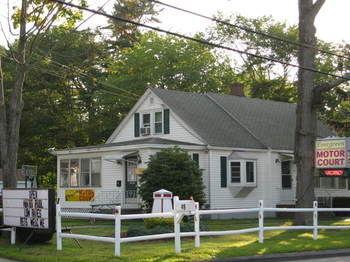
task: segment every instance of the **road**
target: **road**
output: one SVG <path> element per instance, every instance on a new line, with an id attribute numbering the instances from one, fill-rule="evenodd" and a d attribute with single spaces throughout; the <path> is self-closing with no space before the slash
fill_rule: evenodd
<path id="1" fill-rule="evenodd" d="M 312 259 L 298 260 L 287 260 L 285 261 L 294 262 L 301 262 L 299 261 L 308 262 L 350 262 L 350 256 L 338 256 L 340 257 L 335 257 L 317 258 Z"/>

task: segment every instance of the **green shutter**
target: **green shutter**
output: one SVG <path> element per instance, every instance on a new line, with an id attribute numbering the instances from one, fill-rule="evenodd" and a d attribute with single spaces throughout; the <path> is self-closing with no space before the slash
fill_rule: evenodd
<path id="1" fill-rule="evenodd" d="M 220 171 L 221 177 L 221 186 L 222 188 L 227 187 L 227 157 L 223 156 L 221 156 L 220 159 L 220 167 L 221 173 Z"/>
<path id="2" fill-rule="evenodd" d="M 197 166 L 199 166 L 199 154 L 197 153 L 193 153 L 192 156 L 193 161 L 197 163 Z"/>
<path id="3" fill-rule="evenodd" d="M 139 137 L 140 135 L 140 115 L 139 113 L 135 113 L 134 116 L 134 135 L 135 137 Z"/>
<path id="4" fill-rule="evenodd" d="M 164 134 L 169 134 L 170 132 L 170 123 L 169 116 L 170 112 L 169 109 L 164 109 Z"/>

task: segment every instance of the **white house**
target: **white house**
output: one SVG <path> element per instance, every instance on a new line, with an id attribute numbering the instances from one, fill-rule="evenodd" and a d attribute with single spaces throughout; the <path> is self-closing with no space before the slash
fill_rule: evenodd
<path id="1" fill-rule="evenodd" d="M 207 209 L 256 207 L 259 199 L 263 199 L 266 206 L 287 205 L 294 205 L 295 193 L 296 169 L 293 163 L 293 152 L 296 108 L 294 104 L 212 93 L 199 94 L 159 89 L 148 89 L 105 143 L 101 145 L 65 149 L 53 151 L 57 156 L 57 191 L 63 207 L 70 208 L 88 208 L 97 200 L 109 202 L 107 194 L 112 194 L 115 201 L 120 202 L 123 208 L 139 208 L 141 203 L 136 191 L 139 176 L 152 155 L 164 148 L 178 146 L 187 151 L 199 165 L 203 172 L 203 181 L 205 185 Z M 327 200 L 333 197 L 350 195 L 347 181 L 334 178 L 318 178 L 317 182 L 320 188 L 315 191 L 320 199 Z M 320 138 L 333 135 L 330 129 L 320 122 L 318 130 Z"/>

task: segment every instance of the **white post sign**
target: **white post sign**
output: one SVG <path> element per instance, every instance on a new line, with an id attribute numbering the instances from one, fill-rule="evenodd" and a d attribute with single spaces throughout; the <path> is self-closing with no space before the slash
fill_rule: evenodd
<path id="1" fill-rule="evenodd" d="M 46 189 L 3 189 L 3 215 L 4 225 L 8 226 L 38 229 L 53 229 L 54 227 L 53 215 L 54 209 L 54 204 L 53 191 Z"/>

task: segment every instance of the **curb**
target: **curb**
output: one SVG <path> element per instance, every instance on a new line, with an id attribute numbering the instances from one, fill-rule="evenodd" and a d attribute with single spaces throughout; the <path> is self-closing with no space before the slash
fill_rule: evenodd
<path id="1" fill-rule="evenodd" d="M 298 252 L 288 253 L 273 254 L 263 255 L 258 255 L 242 257 L 238 257 L 225 259 L 215 259 L 212 261 L 221 262 L 237 262 L 254 261 L 258 261 L 262 262 L 267 261 L 281 261 L 283 258 L 283 261 L 297 260 L 301 260 L 317 258 L 323 257 L 322 258 L 342 256 L 346 256 L 350 255 L 350 249 L 339 249 L 337 250 L 327 250 Z"/>

